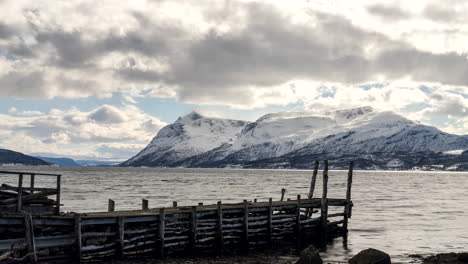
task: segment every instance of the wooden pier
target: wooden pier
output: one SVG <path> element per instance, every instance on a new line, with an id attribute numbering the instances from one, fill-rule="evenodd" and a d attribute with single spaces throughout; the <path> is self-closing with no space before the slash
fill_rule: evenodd
<path id="1" fill-rule="evenodd" d="M 37 191 L 34 187 L 24 188 L 20 181 L 17 187 L 8 186 L 8 191 L 21 193 L 16 195 L 17 206 L 14 211 L 0 212 L 0 263 L 14 263 L 22 258 L 28 258 L 31 263 L 36 263 L 48 261 L 69 263 L 98 262 L 108 259 L 147 258 L 164 258 L 168 256 L 181 256 L 244 253 L 257 249 L 287 246 L 303 247 L 313 242 L 324 241 L 347 233 L 348 220 L 351 216 L 352 203 L 351 198 L 352 162 L 349 169 L 346 199 L 327 198 L 328 162 L 324 161 L 323 194 L 319 199 L 313 197 L 318 169 L 318 161 L 312 176 L 309 196 L 304 199 L 299 195 L 293 200 L 284 201 L 284 191 L 281 192 L 281 200 L 275 201 L 271 198 L 266 201 L 244 201 L 240 203 L 223 204 L 221 201 L 213 205 L 179 206 L 175 202 L 172 207 L 160 208 L 149 208 L 147 200 L 142 200 L 142 209 L 130 211 L 115 211 L 113 201 L 109 202 L 109 212 L 85 213 L 61 213 L 55 211 L 51 214 L 23 211 L 22 203 Z M 60 190 L 56 189 L 54 193 L 56 200 L 43 206 L 54 204 L 54 208 L 60 208 Z M 56 186 L 60 189 L 60 175 Z"/>

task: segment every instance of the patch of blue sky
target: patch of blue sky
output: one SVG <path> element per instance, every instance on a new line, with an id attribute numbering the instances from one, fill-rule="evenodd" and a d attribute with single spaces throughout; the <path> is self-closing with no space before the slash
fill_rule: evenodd
<path id="1" fill-rule="evenodd" d="M 430 104 L 424 103 L 418 103 L 416 104 L 412 104 L 408 105 L 401 109 L 404 113 L 405 112 L 409 113 L 418 112 L 427 108 L 431 108 L 432 106 Z"/>
<path id="2" fill-rule="evenodd" d="M 381 89 L 385 87 L 386 85 L 387 87 L 387 84 L 381 83 L 367 83 L 369 84 L 364 84 L 358 85 L 359 88 L 363 88 L 362 89 L 367 91 L 368 90 L 375 88 Z"/>

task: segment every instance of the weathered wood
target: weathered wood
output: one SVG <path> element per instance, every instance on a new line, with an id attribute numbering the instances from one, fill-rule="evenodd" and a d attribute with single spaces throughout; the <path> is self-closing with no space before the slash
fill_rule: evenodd
<path id="1" fill-rule="evenodd" d="M 34 173 L 30 175 L 30 186 L 31 190 L 30 191 L 32 195 L 34 193 L 35 181 L 35 175 Z"/>
<path id="2" fill-rule="evenodd" d="M 301 195 L 297 195 L 296 214 L 296 224 L 295 222 L 296 230 L 296 245 L 298 249 L 301 247 L 301 212 L 300 208 L 301 204 Z"/>
<path id="3" fill-rule="evenodd" d="M 257 203 L 257 199 L 255 197 L 254 202 L 255 203 Z"/>
<path id="4" fill-rule="evenodd" d="M 272 203 L 272 198 L 269 198 L 268 207 L 268 226 L 267 230 L 268 234 L 268 243 L 271 248 L 272 245 L 272 234 L 273 230 L 272 221 L 273 210 Z"/>
<path id="5" fill-rule="evenodd" d="M 119 217 L 117 218 L 118 228 L 118 255 L 121 260 L 124 256 L 124 250 L 125 244 L 124 246 L 125 236 L 125 218 L 123 217 Z"/>
<path id="6" fill-rule="evenodd" d="M 324 162 L 323 181 L 323 188 L 321 204 L 321 213 L 322 225 L 325 226 L 327 225 L 328 204 L 327 194 L 328 192 L 328 160 L 325 160 Z"/>
<path id="7" fill-rule="evenodd" d="M 173 206 L 171 206 L 175 208 L 178 207 L 178 205 L 177 201 L 173 201 Z"/>
<path id="8" fill-rule="evenodd" d="M 76 214 L 74 218 L 75 224 L 75 229 L 74 227 L 75 235 L 76 254 L 77 262 L 80 263 L 81 263 L 82 257 L 82 239 L 81 220 L 81 216 L 80 214 Z"/>
<path id="9" fill-rule="evenodd" d="M 309 192 L 308 197 L 309 200 L 313 198 L 316 182 L 319 166 L 319 161 L 315 161 L 314 166 L 314 168 L 310 184 Z M 306 215 L 306 216 L 311 217 L 313 212 L 313 210 L 312 209 L 308 209 Z"/>
<path id="10" fill-rule="evenodd" d="M 284 199 L 285 194 L 286 190 L 287 189 L 283 188 L 281 190 L 281 196 L 280 201 L 283 201 Z"/>
<path id="11" fill-rule="evenodd" d="M 249 249 L 249 211 L 248 204 L 247 200 L 244 200 L 243 203 L 243 241 L 245 246 L 244 248 L 248 253 Z"/>
<path id="12" fill-rule="evenodd" d="M 199 202 L 198 205 L 199 206 L 203 206 L 203 202 Z"/>
<path id="13" fill-rule="evenodd" d="M 192 206 L 191 212 L 191 216 L 190 235 L 190 250 L 193 254 L 195 250 L 195 248 L 197 237 L 197 223 L 198 219 L 197 216 L 197 208 L 196 206 Z"/>
<path id="14" fill-rule="evenodd" d="M 56 198 L 56 205 L 55 212 L 58 216 L 60 214 L 61 198 L 61 175 L 57 175 L 56 184 L 57 191 Z"/>
<path id="15" fill-rule="evenodd" d="M 148 210 L 149 208 L 149 201 L 146 199 L 142 199 L 142 210 Z"/>
<path id="16" fill-rule="evenodd" d="M 164 251 L 165 243 L 164 241 L 165 237 L 165 210 L 164 208 L 160 208 L 159 213 L 159 252 L 160 258 L 164 258 L 165 256 L 165 249 Z"/>
<path id="17" fill-rule="evenodd" d="M 352 160 L 349 164 L 348 174 L 347 183 L 346 200 L 346 204 L 344 209 L 343 228 L 347 233 L 348 227 L 348 218 L 350 218 L 352 213 L 351 210 L 352 210 L 351 203 L 351 191 L 352 183 L 353 171 L 354 163 Z"/>
<path id="18" fill-rule="evenodd" d="M 223 216 L 222 205 L 221 201 L 218 201 L 217 206 L 217 232 L 216 236 L 217 238 L 217 252 L 222 255 L 224 247 L 223 228 Z"/>
<path id="19" fill-rule="evenodd" d="M 108 212 L 114 212 L 115 210 L 115 201 L 111 199 L 109 199 L 108 202 Z"/>
<path id="20" fill-rule="evenodd" d="M 30 262 L 34 264 L 38 263 L 37 262 L 36 246 L 35 243 L 34 228 L 32 220 L 32 215 L 30 214 L 24 214 L 25 239 L 26 243 L 28 252 L 29 253 L 31 254 L 30 258 Z"/>
<path id="21" fill-rule="evenodd" d="M 22 188 L 23 182 L 23 174 L 19 174 L 18 181 L 18 192 L 16 201 L 17 205 L 16 210 L 18 212 L 20 212 L 22 208 L 22 198 L 23 192 Z"/>

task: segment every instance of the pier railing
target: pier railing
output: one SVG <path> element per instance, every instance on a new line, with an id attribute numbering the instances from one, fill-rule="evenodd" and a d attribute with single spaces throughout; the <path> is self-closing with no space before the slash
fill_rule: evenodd
<path id="1" fill-rule="evenodd" d="M 4 184 L 0 185 L 0 210 L 8 212 L 17 212 L 15 213 L 23 212 L 45 214 L 59 214 L 61 204 L 60 200 L 61 190 L 61 175 L 57 174 L 40 173 L 5 171 L 0 171 L 0 175 L 7 175 L 13 177 L 17 177 L 17 185 L 15 186 Z M 36 181 L 42 177 L 56 177 L 55 186 L 51 188 L 40 188 L 36 187 Z M 29 176 L 29 186 L 27 185 L 26 176 Z M 55 200 L 47 198 L 50 196 L 55 196 Z"/>

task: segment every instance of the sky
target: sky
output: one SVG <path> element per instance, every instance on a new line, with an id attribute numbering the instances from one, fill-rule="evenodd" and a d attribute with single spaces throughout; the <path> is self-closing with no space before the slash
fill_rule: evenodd
<path id="1" fill-rule="evenodd" d="M 319 112 L 328 110 L 370 106 L 381 111 L 393 111 L 413 120 L 436 127 L 446 132 L 463 135 L 468 133 L 468 1 L 456 0 L 439 1 L 297 0 L 293 1 L 207 0 L 134 0 L 130 1 L 90 0 L 47 1 L 37 0 L 0 0 L 0 147 L 31 154 L 79 158 L 124 160 L 137 153 L 154 137 L 159 129 L 193 110 L 211 116 L 252 121 L 270 112 L 313 110 Z"/>

